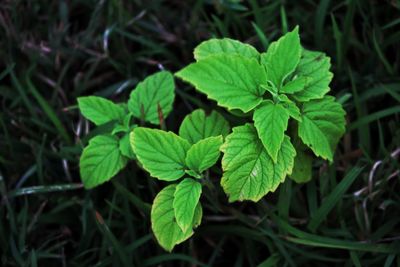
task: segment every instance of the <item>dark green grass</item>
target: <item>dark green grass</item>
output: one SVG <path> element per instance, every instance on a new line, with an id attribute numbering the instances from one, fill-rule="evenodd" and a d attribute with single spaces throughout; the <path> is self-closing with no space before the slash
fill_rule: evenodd
<path id="1" fill-rule="evenodd" d="M 0 205 L 0 266 L 258 266 L 400 266 L 400 206 L 399 159 L 390 155 L 400 147 L 400 2 L 356 0 L 342 1 L 227 1 L 91 1 L 2 1 L 0 5 L 0 130 L 0 188 L 2 199 Z M 152 179 L 133 162 L 111 182 L 90 191 L 83 191 L 78 172 L 79 155 L 90 137 L 105 130 L 107 126 L 96 128 L 84 121 L 76 108 L 76 96 L 96 94 L 118 101 L 126 100 L 132 87 L 147 75 L 156 72 L 161 66 L 174 72 L 192 60 L 192 49 L 201 41 L 210 37 L 230 37 L 251 43 L 261 50 L 283 33 L 299 24 L 304 47 L 324 51 L 332 58 L 334 77 L 332 92 L 344 105 L 347 111 L 348 131 L 339 146 L 334 164 L 315 162 L 313 181 L 304 185 L 298 185 L 288 180 L 274 193 L 270 194 L 258 203 L 228 203 L 219 186 L 220 173 L 212 172 L 211 178 L 216 190 L 206 190 L 204 198 L 204 218 L 194 237 L 169 254 L 161 250 L 155 242 L 150 229 L 149 210 L 153 197 L 165 185 Z M 176 130 L 183 116 L 198 106 L 209 110 L 215 106 L 185 84 L 177 82 L 177 98 L 174 111 L 167 121 L 167 129 Z"/>

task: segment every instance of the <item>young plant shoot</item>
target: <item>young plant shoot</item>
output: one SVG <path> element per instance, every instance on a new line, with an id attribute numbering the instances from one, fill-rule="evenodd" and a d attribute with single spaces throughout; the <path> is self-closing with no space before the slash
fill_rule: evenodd
<path id="1" fill-rule="evenodd" d="M 345 132 L 345 111 L 333 96 L 327 95 L 333 75 L 330 71 L 330 58 L 323 53 L 306 50 L 301 46 L 298 26 L 271 44 L 266 52 L 259 53 L 254 47 L 228 38 L 207 40 L 196 47 L 194 51 L 195 62 L 178 71 L 175 76 L 190 84 L 232 114 L 247 118 L 247 122 L 232 129 L 225 117 L 215 111 L 208 113 L 198 108 L 185 117 L 179 128 L 179 134 L 154 128 L 142 127 L 146 124 L 160 125 L 172 110 L 175 95 L 173 76 L 170 72 L 162 71 L 150 76 L 138 84 L 131 94 L 127 104 L 116 104 L 103 98 L 92 96 L 79 98 L 78 102 L 82 115 L 97 125 L 109 124 L 113 130 L 93 137 L 83 151 L 80 161 L 81 178 L 86 188 L 90 189 L 111 179 L 131 160 L 135 160 L 151 177 L 171 183 L 158 193 L 153 202 L 151 213 L 151 227 L 158 242 L 166 251 L 171 251 L 175 246 L 191 237 L 195 228 L 200 225 L 203 211 L 200 202 L 203 186 L 209 182 L 209 173 L 213 180 L 218 179 L 230 202 L 248 200 L 256 202 L 270 192 L 274 192 L 287 176 L 300 184 L 312 179 L 312 164 L 315 156 L 332 162 L 338 141 Z M 221 167 L 222 177 L 215 176 L 208 170 L 218 162 L 222 151 Z"/>

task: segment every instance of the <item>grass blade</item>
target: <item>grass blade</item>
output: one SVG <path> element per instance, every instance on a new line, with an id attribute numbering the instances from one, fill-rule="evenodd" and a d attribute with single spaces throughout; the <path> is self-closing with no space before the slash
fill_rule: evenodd
<path id="1" fill-rule="evenodd" d="M 335 188 L 326 198 L 322 203 L 322 204 L 311 219 L 308 225 L 308 227 L 312 232 L 316 232 L 315 231 L 324 220 L 326 220 L 328 213 L 333 209 L 337 202 L 341 199 L 343 195 L 348 189 L 360 174 L 365 167 L 354 166 L 343 179 Z"/>

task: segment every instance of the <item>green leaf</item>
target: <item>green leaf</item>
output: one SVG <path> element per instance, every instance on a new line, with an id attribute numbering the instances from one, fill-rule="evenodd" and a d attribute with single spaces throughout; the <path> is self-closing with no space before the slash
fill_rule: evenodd
<path id="1" fill-rule="evenodd" d="M 330 90 L 329 85 L 334 75 L 329 71 L 331 65 L 330 62 L 330 58 L 324 55 L 324 53 L 311 51 L 303 50 L 301 59 L 299 63 L 295 72 L 296 76 L 301 76 L 309 78 L 307 82 L 302 91 L 297 92 L 293 95 L 296 100 L 302 102 L 306 102 L 312 99 L 318 99 L 323 97 Z"/>
<path id="2" fill-rule="evenodd" d="M 196 207 L 194 215 L 192 224 L 193 228 L 194 229 L 198 227 L 201 223 L 203 212 L 202 207 L 200 201 Z"/>
<path id="3" fill-rule="evenodd" d="M 192 227 L 188 228 L 184 233 L 177 223 L 173 206 L 174 196 L 176 188 L 175 184 L 166 187 L 158 193 L 156 197 L 153 202 L 151 213 L 151 217 L 152 229 L 155 236 L 158 242 L 165 250 L 170 251 L 174 248 L 174 246 L 186 240 L 193 235 L 193 231 Z M 199 225 L 201 221 L 202 214 L 202 210 L 199 203 L 196 208 L 192 224 L 194 228 Z"/>
<path id="4" fill-rule="evenodd" d="M 136 159 L 136 157 L 132 149 L 130 142 L 130 135 L 129 133 L 125 133 L 119 141 L 119 148 L 121 152 L 122 155 L 130 159 Z"/>
<path id="5" fill-rule="evenodd" d="M 290 141 L 290 137 L 285 137 L 280 150 L 278 154 L 277 163 L 274 163 L 259 139 L 255 127 L 249 124 L 233 128 L 233 133 L 227 136 L 225 143 L 222 145 L 221 150 L 224 154 L 222 160 L 222 167 L 224 171 L 221 183 L 224 190 L 229 196 L 229 202 L 238 201 L 251 200 L 256 202 L 269 192 L 275 191 L 279 184 L 283 182 L 286 176 L 292 172 L 296 152 Z"/>
<path id="6" fill-rule="evenodd" d="M 281 37 L 278 41 L 271 43 L 266 53 L 261 53 L 261 63 L 266 67 L 267 73 L 267 79 L 273 82 L 279 91 L 285 78 L 289 76 L 296 68 L 300 60 L 301 54 L 301 48 L 300 39 L 297 26 L 293 31 L 288 33 Z"/>
<path id="7" fill-rule="evenodd" d="M 260 85 L 267 83 L 265 69 L 254 59 L 236 55 L 231 55 L 219 54 L 205 59 L 195 63 L 193 63 L 179 71 L 176 76 L 193 85 L 201 92 L 207 95 L 209 98 L 217 101 L 219 105 L 231 109 L 239 109 L 244 112 L 248 112 L 262 102 L 262 97 L 265 91 Z"/>
<path id="8" fill-rule="evenodd" d="M 136 127 L 136 124 L 132 124 L 131 126 L 131 120 L 132 114 L 129 113 L 124 115 L 123 121 L 115 125 L 112 131 L 112 135 L 114 135 L 122 132 L 123 133 L 129 132 L 132 128 L 132 127 Z"/>
<path id="9" fill-rule="evenodd" d="M 311 82 L 312 80 L 312 78 L 301 76 L 302 77 L 298 77 L 291 81 L 290 81 L 283 86 L 279 91 L 279 93 L 290 94 L 292 94 L 303 90 L 307 84 Z"/>
<path id="10" fill-rule="evenodd" d="M 185 160 L 186 154 L 190 147 L 190 144 L 184 139 L 171 132 L 166 132 L 161 130 L 139 127 L 133 130 L 130 137 L 130 141 L 134 152 L 137 158 L 142 165 L 144 169 L 148 171 L 152 177 L 167 181 L 173 181 L 182 177 L 185 173 Z"/>
<path id="11" fill-rule="evenodd" d="M 244 57 L 258 59 L 259 55 L 258 51 L 252 46 L 248 44 L 243 43 L 239 41 L 227 38 L 221 39 L 211 39 L 203 42 L 195 48 L 194 52 L 194 56 L 197 61 L 202 60 L 210 56 L 221 54 L 227 54 L 240 55 Z"/>
<path id="12" fill-rule="evenodd" d="M 194 144 L 201 140 L 212 136 L 216 136 L 221 135 L 224 137 L 230 132 L 230 128 L 229 124 L 222 115 L 215 111 L 213 111 L 208 115 L 205 114 L 204 110 L 198 109 L 185 117 L 179 129 L 179 135 L 184 138 L 188 140 L 192 144 Z"/>
<path id="13" fill-rule="evenodd" d="M 202 178 L 202 175 L 195 171 L 190 169 L 186 169 L 188 170 L 184 170 L 186 171 L 184 172 L 192 177 L 199 179 Z"/>
<path id="14" fill-rule="evenodd" d="M 107 99 L 101 97 L 93 96 L 86 97 L 78 97 L 78 105 L 81 112 L 84 117 L 92 122 L 97 125 L 104 124 L 111 121 L 122 121 L 125 114 L 124 108 L 120 106 Z"/>
<path id="15" fill-rule="evenodd" d="M 334 97 L 330 96 L 326 96 L 322 99 L 314 100 L 304 103 L 302 110 L 302 120 L 299 125 L 298 133 L 303 143 L 310 147 L 314 153 L 314 154 L 330 161 L 333 161 L 333 154 L 339 140 L 345 131 L 345 112 L 340 104 L 336 102 Z"/>
<path id="16" fill-rule="evenodd" d="M 294 160 L 294 165 L 292 173 L 290 176 L 291 179 L 298 183 L 305 183 L 311 180 L 312 176 L 312 167 L 313 157 L 309 154 L 311 153 L 305 145 L 301 143 L 300 139 L 297 143 L 295 142 L 294 146 L 296 150 L 296 156 Z"/>
<path id="17" fill-rule="evenodd" d="M 163 118 L 166 118 L 172 110 L 174 100 L 175 96 L 173 75 L 167 71 L 161 71 L 148 77 L 137 85 L 135 89 L 131 92 L 128 104 L 129 111 L 137 118 L 155 124 L 160 124 L 159 117 L 159 110 L 161 111 Z"/>
<path id="18" fill-rule="evenodd" d="M 266 100 L 254 111 L 253 120 L 259 136 L 266 150 L 275 163 L 278 157 L 278 153 L 281 147 L 282 143 L 284 139 L 284 133 L 288 127 L 289 113 L 281 103 L 275 103 L 270 100 Z"/>
<path id="19" fill-rule="evenodd" d="M 186 158 L 186 165 L 192 170 L 198 173 L 201 173 L 215 164 L 219 158 L 220 154 L 220 150 L 219 149 L 223 142 L 223 138 L 222 135 L 214 137 L 209 137 L 205 139 L 201 140 L 195 144 L 188 150 Z"/>
<path id="20" fill-rule="evenodd" d="M 282 102 L 280 103 L 288 112 L 290 116 L 291 117 L 298 121 L 301 121 L 301 114 L 300 110 L 295 103 L 291 100 L 285 95 L 278 95 L 278 99 Z"/>
<path id="21" fill-rule="evenodd" d="M 127 162 L 126 158 L 122 155 L 119 149 L 119 141 L 115 136 L 107 135 L 100 135 L 91 139 L 88 146 L 84 149 L 80 159 L 80 174 L 85 188 L 89 189 L 99 185 L 109 180 L 119 172 L 123 168 L 124 168 Z"/>
<path id="22" fill-rule="evenodd" d="M 183 232 L 186 232 L 187 230 L 192 228 L 193 219 L 194 219 L 195 210 L 199 202 L 202 190 L 201 184 L 190 178 L 184 178 L 177 186 L 174 195 L 173 205 L 176 222 Z"/>

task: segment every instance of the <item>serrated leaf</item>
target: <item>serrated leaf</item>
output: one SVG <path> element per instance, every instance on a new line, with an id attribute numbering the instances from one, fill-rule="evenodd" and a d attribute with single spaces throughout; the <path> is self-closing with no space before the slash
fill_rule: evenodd
<path id="1" fill-rule="evenodd" d="M 295 144 L 296 152 L 296 156 L 294 160 L 294 165 L 292 173 L 290 176 L 291 179 L 298 183 L 305 183 L 311 180 L 312 176 L 312 166 L 313 158 L 306 149 L 306 148 L 303 143 L 302 146 L 297 145 L 297 147 Z"/>
<path id="2" fill-rule="evenodd" d="M 176 189 L 176 185 L 174 184 L 166 187 L 158 193 L 156 197 L 153 202 L 151 213 L 151 217 L 152 229 L 155 236 L 158 242 L 165 250 L 170 251 L 174 248 L 174 246 L 186 240 L 193 235 L 192 227 L 188 228 L 187 231 L 183 232 L 176 222 L 175 214 L 173 206 L 174 194 Z M 200 224 L 202 213 L 200 202 L 196 208 L 192 223 L 193 227 L 197 227 Z"/>
<path id="3" fill-rule="evenodd" d="M 100 135 L 91 139 L 88 146 L 84 149 L 80 159 L 80 175 L 85 188 L 89 189 L 99 185 L 109 180 L 119 172 L 126 165 L 127 161 L 125 157 L 123 157 L 119 149 L 119 141 L 115 136 L 107 135 Z"/>
<path id="4" fill-rule="evenodd" d="M 92 122 L 97 125 L 104 124 L 111 121 L 122 121 L 125 114 L 124 108 L 120 106 L 107 99 L 101 97 L 93 96 L 86 97 L 78 97 L 78 105 L 81 112 L 84 117 Z"/>
<path id="5" fill-rule="evenodd" d="M 119 141 L 119 148 L 121 152 L 122 155 L 130 159 L 136 159 L 136 157 L 132 149 L 130 142 L 130 135 L 129 133 L 125 133 Z"/>
<path id="6" fill-rule="evenodd" d="M 258 59 L 259 55 L 258 51 L 252 46 L 248 44 L 243 43 L 239 41 L 227 38 L 221 39 L 211 39 L 203 42 L 195 48 L 194 52 L 194 56 L 197 61 L 202 60 L 210 56 L 221 54 L 227 54 L 240 55 L 244 57 Z"/>
<path id="7" fill-rule="evenodd" d="M 220 155 L 220 151 L 219 149 L 223 142 L 223 138 L 221 135 L 216 137 L 209 137 L 205 139 L 201 140 L 195 144 L 188 150 L 186 158 L 186 164 L 190 169 L 196 171 L 194 172 L 200 173 L 214 165 L 217 161 Z"/>
<path id="8" fill-rule="evenodd" d="M 172 110 L 175 94 L 174 90 L 175 88 L 173 76 L 169 71 L 161 71 L 148 77 L 137 85 L 135 89 L 131 92 L 128 104 L 129 111 L 137 118 L 155 124 L 160 124 L 159 117 L 159 109 L 161 109 L 163 118 L 166 118 Z"/>
<path id="9" fill-rule="evenodd" d="M 221 135 L 224 137 L 230 132 L 230 128 L 229 124 L 222 115 L 215 111 L 213 111 L 208 115 L 205 114 L 204 110 L 198 109 L 185 117 L 179 129 L 179 135 L 188 140 L 192 144 L 196 143 L 201 140 L 212 136 L 216 136 Z"/>
<path id="10" fill-rule="evenodd" d="M 297 78 L 287 83 L 280 89 L 279 93 L 286 94 L 292 94 L 301 91 L 305 88 L 306 84 L 310 83 L 312 80 L 312 78 L 308 77 L 300 76 L 302 77 L 297 77 Z"/>
<path id="11" fill-rule="evenodd" d="M 175 190 L 174 195 L 173 205 L 176 222 L 183 232 L 185 232 L 192 227 L 193 220 L 196 208 L 199 202 L 202 190 L 201 184 L 190 178 L 185 178 L 177 185 Z"/>
<path id="12" fill-rule="evenodd" d="M 231 55 L 219 54 L 205 59 L 189 65 L 174 75 L 192 84 L 196 89 L 205 94 L 211 99 L 216 100 L 220 106 L 230 109 L 239 109 L 245 112 L 250 111 L 262 102 L 262 97 L 265 91 L 261 85 L 267 82 L 265 70 L 256 60 L 237 55 Z"/>
<path id="13" fill-rule="evenodd" d="M 330 161 L 333 161 L 333 157 L 334 151 L 339 140 L 345 131 L 345 112 L 340 104 L 336 102 L 334 97 L 330 96 L 326 96 L 322 99 L 316 100 L 312 100 L 303 104 L 302 113 L 302 120 L 299 124 L 298 133 L 303 143 L 310 147 L 314 154 Z"/>
<path id="14" fill-rule="evenodd" d="M 303 48 L 301 59 L 296 69 L 295 74 L 298 76 L 308 77 L 310 80 L 306 84 L 302 90 L 298 92 L 293 95 L 296 100 L 302 102 L 306 102 L 312 99 L 318 99 L 323 97 L 330 90 L 329 85 L 334 75 L 329 71 L 331 66 L 330 62 L 330 58 L 325 55 L 324 53 L 305 50 Z"/>
<path id="15" fill-rule="evenodd" d="M 185 160 L 186 154 L 190 147 L 191 146 L 188 141 L 171 132 L 166 132 L 161 130 L 139 127 L 133 130 L 130 137 L 130 141 L 134 152 L 137 158 L 142 165 L 144 169 L 148 171 L 152 177 L 167 181 L 173 181 L 182 177 L 185 173 Z"/>
<path id="16" fill-rule="evenodd" d="M 256 130 L 254 126 L 249 124 L 233 128 L 233 133 L 227 136 L 226 140 L 221 149 L 224 154 L 222 160 L 223 176 L 221 182 L 222 187 L 229 197 L 229 202 L 247 200 L 258 201 L 269 192 L 273 192 L 285 179 L 286 175 L 291 173 L 296 153 L 289 137 L 285 137 L 280 150 L 278 154 L 277 163 L 274 163 L 272 159 L 268 154 L 259 138 Z"/>
<path id="17" fill-rule="evenodd" d="M 266 53 L 261 53 L 261 63 L 266 67 L 267 71 L 267 79 L 273 82 L 277 89 L 280 89 L 285 78 L 289 76 L 296 68 L 300 60 L 301 54 L 301 48 L 300 39 L 298 31 L 298 26 L 293 31 L 286 34 L 279 39 L 275 42 L 271 43 Z"/>
<path id="18" fill-rule="evenodd" d="M 255 109 L 253 117 L 255 128 L 257 129 L 258 135 L 264 146 L 266 150 L 275 163 L 278 157 L 278 153 L 281 147 L 282 143 L 284 139 L 284 133 L 288 127 L 289 113 L 281 103 L 275 103 L 268 99 Z"/>

